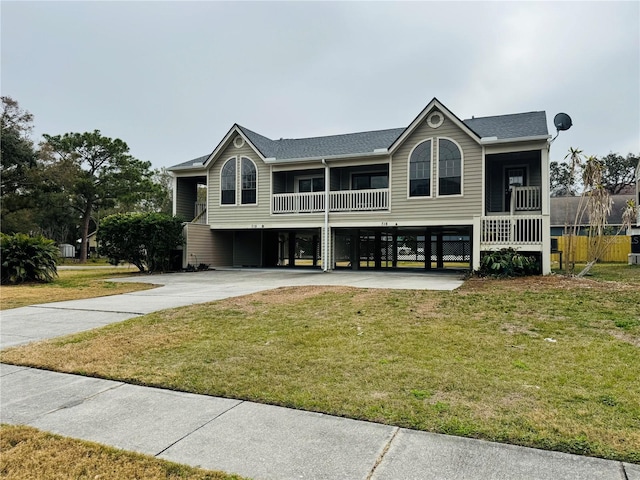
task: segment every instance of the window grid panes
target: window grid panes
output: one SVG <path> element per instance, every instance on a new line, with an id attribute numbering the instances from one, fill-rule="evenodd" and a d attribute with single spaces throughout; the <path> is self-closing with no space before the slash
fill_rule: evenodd
<path id="1" fill-rule="evenodd" d="M 235 204 L 236 174 L 236 159 L 232 158 L 226 162 L 221 171 L 221 204 Z"/>
<path id="2" fill-rule="evenodd" d="M 455 195 L 461 193 L 462 159 L 460 150 L 456 144 L 449 140 L 445 139 L 440 139 L 438 144 L 439 150 L 439 162 L 438 166 L 439 174 L 439 182 L 438 195 Z"/>
<path id="3" fill-rule="evenodd" d="M 430 196 L 431 158 L 431 141 L 429 140 L 418 145 L 412 152 L 409 165 L 409 196 Z"/>
<path id="4" fill-rule="evenodd" d="M 242 196 L 242 204 L 251 204 L 256 203 L 256 196 L 257 174 L 255 164 L 249 159 L 243 157 L 241 163 L 241 174 Z"/>

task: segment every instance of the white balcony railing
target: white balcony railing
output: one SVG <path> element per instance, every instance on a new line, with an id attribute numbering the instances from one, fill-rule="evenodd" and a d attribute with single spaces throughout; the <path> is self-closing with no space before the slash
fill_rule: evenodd
<path id="1" fill-rule="evenodd" d="M 363 211 L 388 210 L 389 189 L 368 189 L 363 190 L 339 191 L 330 192 L 330 211 L 334 212 L 347 211 Z"/>
<path id="2" fill-rule="evenodd" d="M 487 245 L 503 245 L 507 246 L 526 245 L 540 245 L 542 242 L 542 216 L 528 215 L 522 215 L 520 216 L 498 216 L 482 217 L 481 222 L 481 243 Z"/>
<path id="3" fill-rule="evenodd" d="M 534 211 L 541 210 L 541 188 L 537 186 L 523 186 L 521 187 L 513 187 L 511 193 L 511 201 L 510 210 L 512 214 L 517 211 Z"/>
<path id="4" fill-rule="evenodd" d="M 303 213 L 320 212 L 324 211 L 325 199 L 325 192 L 313 192 L 309 193 L 295 193 L 273 194 L 273 213 Z"/>
<path id="5" fill-rule="evenodd" d="M 369 189 L 363 190 L 333 191 L 329 193 L 329 211 L 334 212 L 367 211 L 388 210 L 389 206 L 389 189 Z M 273 194 L 273 214 L 292 213 L 313 213 L 323 212 L 325 208 L 325 192 L 314 192 L 310 193 L 295 193 Z"/>

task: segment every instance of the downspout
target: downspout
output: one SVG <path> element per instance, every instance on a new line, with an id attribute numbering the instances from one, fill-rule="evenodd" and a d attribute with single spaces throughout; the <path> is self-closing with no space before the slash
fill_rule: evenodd
<path id="1" fill-rule="evenodd" d="M 329 236 L 328 230 L 329 220 L 329 167 L 324 157 L 321 161 L 325 168 L 325 199 L 324 218 L 323 253 L 323 271 L 328 272 L 329 254 L 328 242 Z"/>

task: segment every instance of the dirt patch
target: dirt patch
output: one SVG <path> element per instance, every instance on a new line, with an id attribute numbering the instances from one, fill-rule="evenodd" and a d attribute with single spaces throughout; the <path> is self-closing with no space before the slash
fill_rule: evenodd
<path id="1" fill-rule="evenodd" d="M 628 343 L 636 347 L 640 348 L 640 337 L 623 332 L 619 331 L 611 330 L 609 332 L 612 336 L 618 340 L 623 342 Z"/>
<path id="2" fill-rule="evenodd" d="M 638 287 L 620 282 L 606 281 L 597 281 L 589 279 L 565 276 L 563 275 L 548 275 L 546 276 L 536 276 L 504 279 L 482 278 L 472 278 L 466 281 L 463 286 L 456 291 L 460 294 L 489 292 L 497 290 L 521 292 L 524 291 L 542 291 L 551 289 L 572 290 L 621 291 L 637 291 Z"/>

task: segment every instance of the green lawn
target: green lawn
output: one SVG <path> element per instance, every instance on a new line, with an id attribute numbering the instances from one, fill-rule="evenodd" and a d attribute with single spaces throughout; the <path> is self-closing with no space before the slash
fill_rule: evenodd
<path id="1" fill-rule="evenodd" d="M 640 267 L 597 266 L 592 278 L 579 280 L 556 276 L 508 280 L 471 279 L 454 292 L 381 290 L 334 287 L 288 288 L 152 314 L 98 330 L 1 352 L 2 361 L 211 395 L 243 399 L 385 423 L 399 426 L 640 463 Z"/>

